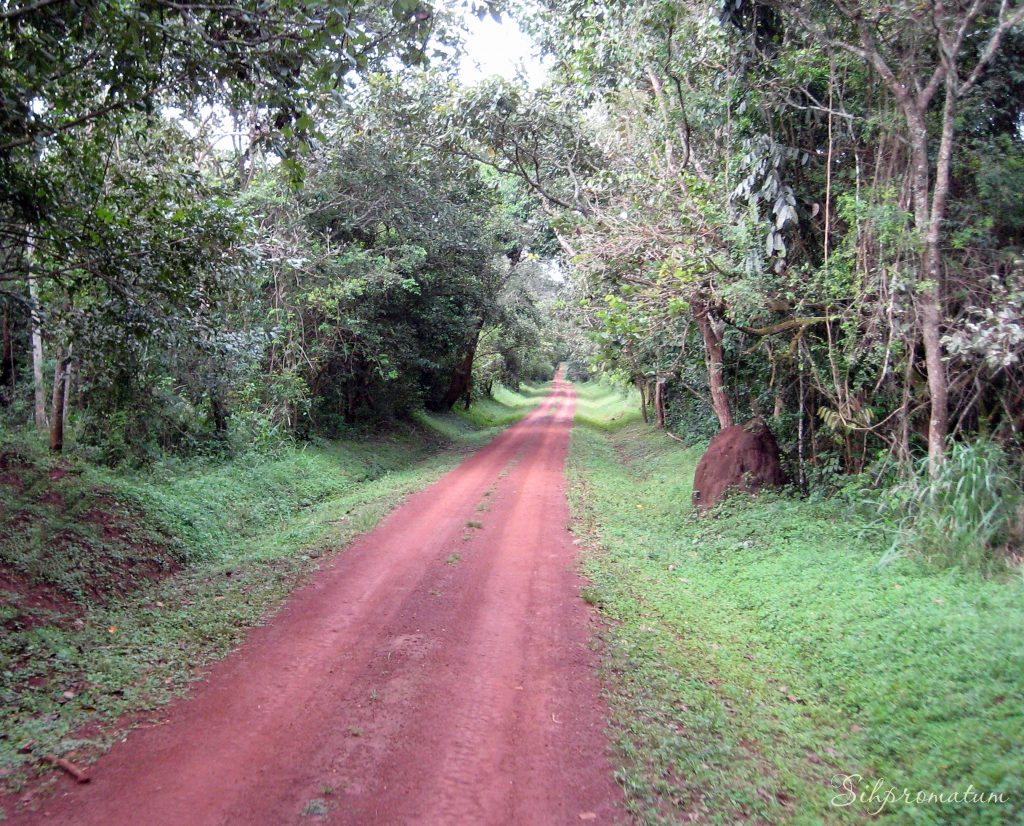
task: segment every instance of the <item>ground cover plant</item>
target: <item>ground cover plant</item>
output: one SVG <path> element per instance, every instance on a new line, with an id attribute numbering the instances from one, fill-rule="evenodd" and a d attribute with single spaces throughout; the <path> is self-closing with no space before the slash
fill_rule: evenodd
<path id="1" fill-rule="evenodd" d="M 126 726 L 159 714 L 158 707 L 183 691 L 207 663 L 234 650 L 251 626 L 263 623 L 290 592 L 316 568 L 319 559 L 344 547 L 353 537 L 368 530 L 410 492 L 422 488 L 539 403 L 541 395 L 503 390 L 483 411 L 441 414 L 428 419 L 437 429 L 409 425 L 355 439 L 284 448 L 276 455 L 243 455 L 226 462 L 190 462 L 119 472 L 68 459 L 57 461 L 26 440 L 5 449 L 6 474 L 0 487 L 0 625 L 0 706 L 4 722 L 0 731 L 0 781 L 7 790 L 16 789 L 37 770 L 41 757 L 52 752 L 88 760 L 122 734 Z"/>
<path id="2" fill-rule="evenodd" d="M 605 660 L 615 741 L 623 766 L 618 777 L 639 822 L 864 822 L 873 818 L 906 823 L 1010 823 L 1024 817 L 1024 646 L 1019 633 L 1024 614 L 1020 573 L 986 578 L 972 571 L 942 569 L 908 557 L 879 566 L 890 544 L 870 537 L 842 501 L 808 501 L 783 493 L 731 498 L 707 517 L 696 517 L 690 506 L 691 484 L 700 449 L 687 448 L 638 423 L 610 434 L 582 423 L 575 427 L 569 465 L 576 530 L 589 548 L 583 568 L 592 583 L 584 594 L 608 619 Z M 935 794 L 974 791 L 1005 796 L 1006 803 L 918 803 L 886 799 L 890 788 Z M 851 801 L 841 778 L 849 775 L 868 799 Z"/>

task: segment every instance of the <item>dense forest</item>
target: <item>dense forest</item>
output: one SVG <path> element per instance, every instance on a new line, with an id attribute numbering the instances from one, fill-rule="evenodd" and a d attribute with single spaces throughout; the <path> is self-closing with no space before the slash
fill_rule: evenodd
<path id="1" fill-rule="evenodd" d="M 890 482 L 925 454 L 934 478 L 948 452 L 983 440 L 973 453 L 1019 453 L 1021 420 L 1021 105 L 1018 11 L 979 3 L 929 8 L 834 4 L 562 3 L 516 10 L 554 66 L 543 89 L 496 79 L 465 88 L 456 83 L 460 14 L 497 9 L 276 3 L 272 10 L 228 4 L 130 6 L 54 3 L 5 6 L 3 94 L 3 402 L 9 427 L 33 420 L 59 452 L 66 441 L 110 463 L 275 438 L 299 438 L 359 421 L 385 421 L 420 406 L 441 410 L 494 384 L 549 374 L 556 359 L 570 357 L 576 373 L 607 372 L 636 384 L 659 425 L 702 436 L 757 414 L 772 418 L 795 479 L 804 491 L 871 468 Z M 557 259 L 569 283 L 550 269 Z"/>
<path id="2" fill-rule="evenodd" d="M 9 421 L 49 429 L 51 448 L 59 453 L 67 439 L 106 462 L 142 460 L 167 452 L 247 448 L 252 441 L 299 438 L 362 421 L 386 421 L 419 406 L 448 408 L 469 394 L 472 366 L 477 365 L 479 387 L 550 371 L 551 353 L 538 328 L 544 283 L 530 246 L 539 244 L 527 193 L 454 153 L 439 153 L 432 123 L 444 126 L 436 95 L 444 79 L 408 69 L 389 79 L 383 68 L 424 63 L 427 44 L 443 37 L 444 24 L 412 3 L 355 13 L 345 7 L 284 5 L 272 12 L 218 6 L 131 8 L 56 3 L 7 13 L 3 24 L 11 58 L 5 75 L 4 174 L 3 386 Z"/>

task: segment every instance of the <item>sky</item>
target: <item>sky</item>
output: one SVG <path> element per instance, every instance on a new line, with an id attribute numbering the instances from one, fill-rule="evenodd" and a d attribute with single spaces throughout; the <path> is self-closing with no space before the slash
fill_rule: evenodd
<path id="1" fill-rule="evenodd" d="M 500 24 L 489 16 L 481 20 L 467 13 L 466 18 L 467 36 L 460 69 L 460 77 L 464 83 L 471 84 L 494 75 L 511 79 L 515 77 L 518 68 L 522 68 L 531 88 L 538 88 L 547 77 L 547 64 L 535 55 L 536 48 L 532 41 L 508 15 L 504 15 Z"/>
<path id="2" fill-rule="evenodd" d="M 489 16 L 480 19 L 465 10 L 465 51 L 460 60 L 459 79 L 468 86 L 495 75 L 512 80 L 522 71 L 531 89 L 537 89 L 547 78 L 550 59 L 541 59 L 533 42 L 507 14 L 503 15 L 500 23 Z M 202 113 L 205 117 L 213 111 L 223 122 L 223 133 L 218 135 L 215 130 L 214 146 L 227 151 L 233 147 L 225 110 L 218 106 L 213 108 L 203 106 Z M 165 113 L 181 122 L 185 129 L 191 132 L 196 128 L 177 109 L 167 108 Z"/>

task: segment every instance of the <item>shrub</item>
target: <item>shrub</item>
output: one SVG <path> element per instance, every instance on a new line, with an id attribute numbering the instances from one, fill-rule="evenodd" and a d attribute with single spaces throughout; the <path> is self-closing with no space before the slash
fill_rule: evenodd
<path id="1" fill-rule="evenodd" d="M 903 481 L 883 492 L 873 503 L 876 524 L 893 535 L 892 545 L 881 561 L 885 564 L 906 553 L 911 553 L 944 567 L 958 566 L 990 573 L 1005 564 L 1007 552 L 1019 540 L 1024 497 L 1019 476 L 1015 474 L 1002 448 L 993 441 L 982 438 L 974 442 L 953 444 L 937 476 L 930 477 L 925 459 L 913 467 Z"/>

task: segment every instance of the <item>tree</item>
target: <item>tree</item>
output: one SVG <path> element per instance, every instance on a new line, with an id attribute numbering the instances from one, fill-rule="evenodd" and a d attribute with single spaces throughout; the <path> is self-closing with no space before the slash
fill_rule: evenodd
<path id="1" fill-rule="evenodd" d="M 0 301 L 4 306 L 12 381 L 19 361 L 10 325 L 23 324 L 31 329 L 37 420 L 45 426 L 46 383 L 43 344 L 57 356 L 50 397 L 54 409 L 68 407 L 70 341 L 75 339 L 74 362 L 83 369 L 82 401 L 87 408 L 104 400 L 112 409 L 133 410 L 127 419 L 141 425 L 157 421 L 138 400 L 176 372 L 172 351 L 200 353 L 185 385 L 197 404 L 208 405 L 215 431 L 224 435 L 229 413 L 226 403 L 227 358 L 262 352 L 239 316 L 246 290 L 236 282 L 252 251 L 233 187 L 246 187 L 255 175 L 257 153 L 278 160 L 292 183 L 301 175 L 300 155 L 309 153 L 327 116 L 351 93 L 346 76 L 426 62 L 428 43 L 442 51 L 453 42 L 447 15 L 416 1 L 379 5 L 325 3 L 120 3 L 51 0 L 2 5 L 0 26 L 7 48 L 0 93 L 5 103 L 0 122 Z M 219 153 L 184 135 L 184 121 L 220 109 L 248 113 L 246 145 L 240 149 L 239 176 L 218 176 Z M 63 415 L 49 416 L 55 450 L 62 444 Z M 490 4 L 469 2 L 464 5 L 482 11 Z"/>
<path id="2" fill-rule="evenodd" d="M 949 427 L 948 382 L 941 341 L 946 311 L 946 292 L 942 258 L 942 241 L 948 205 L 958 109 L 961 99 L 970 91 L 999 52 L 1007 33 L 1024 21 L 1024 6 L 974 0 L 967 2 L 936 2 L 928 8 L 909 3 L 878 7 L 864 3 L 831 2 L 822 7 L 772 0 L 765 3 L 800 25 L 815 40 L 828 48 L 843 50 L 865 61 L 881 79 L 897 102 L 905 120 L 912 156 L 910 171 L 915 225 L 922 238 L 921 275 L 918 285 L 919 307 L 931 405 L 928 433 L 928 449 L 931 472 L 936 475 L 944 454 Z M 927 122 L 933 101 L 940 94 L 942 103 L 933 173 L 930 149 L 934 143 Z M 842 21 L 845 31 L 837 31 L 832 21 Z"/>
<path id="3" fill-rule="evenodd" d="M 1016 392 L 1021 378 L 1014 361 L 971 361 L 968 355 L 1013 341 L 1013 304 L 1002 314 L 1000 297 L 1015 291 L 1012 246 L 1019 243 L 1021 226 L 994 179 L 1013 180 L 1021 146 L 1017 11 L 982 3 L 929 8 L 772 2 L 693 5 L 580 1 L 547 5 L 532 27 L 559 61 L 551 96 L 574 101 L 580 127 L 601 153 L 582 177 L 586 209 L 561 209 L 555 221 L 574 271 L 590 298 L 583 318 L 609 340 L 598 355 L 609 366 L 616 365 L 617 330 L 629 319 L 632 372 L 677 393 L 669 399 L 669 418 L 696 402 L 714 410 L 719 425 L 769 409 L 798 461 L 800 472 L 838 450 L 843 467 L 857 471 L 879 443 L 905 462 L 922 436 L 935 468 L 948 432 L 962 437 L 973 427 L 997 427 L 1009 438 L 1017 421 L 999 399 Z M 703 339 L 706 380 L 686 381 L 694 362 L 682 352 L 690 322 Z M 978 194 L 984 190 L 1004 206 L 990 208 Z M 666 356 L 665 341 L 680 342 Z M 998 173 L 978 172 L 995 162 Z"/>

